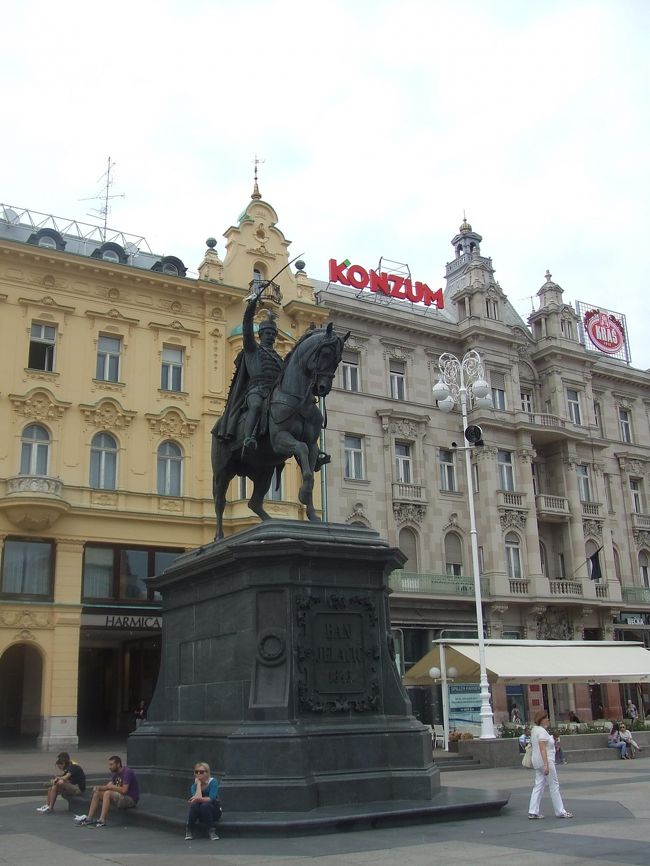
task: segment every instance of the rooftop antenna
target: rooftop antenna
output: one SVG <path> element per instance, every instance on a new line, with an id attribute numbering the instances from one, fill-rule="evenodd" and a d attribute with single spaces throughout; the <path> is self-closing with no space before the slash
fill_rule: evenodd
<path id="1" fill-rule="evenodd" d="M 107 170 L 97 181 L 102 183 L 102 187 L 97 195 L 86 199 L 80 199 L 83 201 L 99 201 L 103 204 L 98 208 L 93 210 L 88 215 L 92 217 L 98 216 L 103 219 L 103 238 L 106 239 L 107 223 L 108 215 L 110 211 L 109 201 L 115 198 L 125 198 L 125 194 L 110 194 L 110 189 L 114 181 L 111 175 L 112 171 L 115 167 L 116 163 L 112 161 L 109 155 L 107 163 Z"/>

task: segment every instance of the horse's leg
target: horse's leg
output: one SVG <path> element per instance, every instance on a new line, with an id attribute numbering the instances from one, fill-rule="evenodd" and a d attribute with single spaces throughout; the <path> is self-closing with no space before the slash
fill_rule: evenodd
<path id="1" fill-rule="evenodd" d="M 225 509 L 227 488 L 235 473 L 229 464 L 229 451 L 224 447 L 220 449 L 216 437 L 213 437 L 212 448 L 213 488 L 213 496 L 215 505 L 216 525 L 215 541 L 224 538 L 223 525 L 223 516 Z"/>
<path id="2" fill-rule="evenodd" d="M 250 499 L 247 506 L 264 521 L 271 519 L 271 517 L 265 510 L 263 505 L 264 497 L 270 486 L 275 467 L 261 467 L 251 472 L 250 476 L 253 482 L 253 491 Z"/>
<path id="3" fill-rule="evenodd" d="M 275 452 L 295 457 L 299 464 L 302 475 L 302 484 L 299 491 L 299 501 L 306 507 L 308 520 L 313 521 L 319 520 L 314 509 L 313 503 L 314 467 L 318 451 L 317 441 L 309 445 L 297 439 L 287 431 L 274 430 L 272 437 L 272 444 Z"/>

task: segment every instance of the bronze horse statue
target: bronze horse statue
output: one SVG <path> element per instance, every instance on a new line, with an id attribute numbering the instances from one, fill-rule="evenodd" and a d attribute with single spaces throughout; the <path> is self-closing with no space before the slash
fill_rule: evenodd
<path id="1" fill-rule="evenodd" d="M 216 517 L 216 540 L 223 538 L 223 516 L 228 485 L 235 476 L 247 476 L 253 483 L 253 491 L 248 507 L 264 521 L 271 518 L 262 505 L 275 471 L 279 475 L 286 460 L 293 456 L 299 464 L 303 476 L 298 499 L 306 508 L 307 518 L 311 521 L 319 521 L 313 505 L 314 474 L 329 458 L 319 452 L 319 440 L 325 421 L 316 401 L 330 393 L 335 372 L 341 360 L 344 345 L 350 333 L 343 337 L 336 335 L 331 322 L 327 327 L 309 330 L 296 344 L 284 360 L 281 372 L 268 398 L 268 422 L 256 450 L 242 455 L 244 413 L 239 417 L 236 436 L 229 440 L 222 437 L 221 418 L 213 431 L 212 449 L 213 489 Z"/>

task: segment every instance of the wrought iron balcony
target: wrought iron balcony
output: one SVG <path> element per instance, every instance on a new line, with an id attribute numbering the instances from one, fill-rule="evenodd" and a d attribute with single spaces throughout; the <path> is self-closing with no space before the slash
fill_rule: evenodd
<path id="1" fill-rule="evenodd" d="M 624 602 L 630 604 L 639 604 L 650 605 L 650 588 L 642 587 L 622 586 L 622 597 Z"/>
<path id="2" fill-rule="evenodd" d="M 396 592 L 434 596 L 439 595 L 450 595 L 466 597 L 470 599 L 474 599 L 474 582 L 472 576 L 455 576 L 426 573 L 417 573 L 394 570 L 389 577 L 389 586 Z M 480 578 L 482 597 L 490 596 L 489 582 L 488 578 Z"/>

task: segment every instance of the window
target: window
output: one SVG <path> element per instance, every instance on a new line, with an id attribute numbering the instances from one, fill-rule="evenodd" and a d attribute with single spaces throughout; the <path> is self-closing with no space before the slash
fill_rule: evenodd
<path id="1" fill-rule="evenodd" d="M 498 450 L 497 455 L 497 459 L 499 475 L 500 490 L 513 492 L 515 490 L 514 475 L 511 452 L 504 450 Z"/>
<path id="2" fill-rule="evenodd" d="M 390 395 L 394 400 L 406 400 L 405 377 L 405 363 L 400 361 L 390 360 Z"/>
<path id="3" fill-rule="evenodd" d="M 440 488 L 444 491 L 456 491 L 454 453 L 446 449 L 439 449 L 439 456 L 440 478 Z"/>
<path id="4" fill-rule="evenodd" d="M 48 235 L 42 235 L 38 241 L 38 246 L 42 248 L 49 249 L 56 249 L 57 245 L 56 241 L 52 236 Z"/>
<path id="5" fill-rule="evenodd" d="M 102 432 L 96 434 L 93 438 L 91 444 L 90 473 L 90 487 L 97 489 L 115 490 L 117 485 L 117 441 L 109 434 Z"/>
<path id="6" fill-rule="evenodd" d="M 520 395 L 521 399 L 521 406 L 522 410 L 528 413 L 533 413 L 533 397 L 531 392 L 527 391 L 521 391 Z"/>
<path id="7" fill-rule="evenodd" d="M 102 252 L 101 257 L 104 261 L 115 263 L 119 263 L 120 259 L 119 255 L 115 250 L 107 249 Z"/>
<path id="8" fill-rule="evenodd" d="M 51 372 L 54 370 L 54 362 L 56 338 L 56 330 L 55 326 L 36 323 L 32 323 L 31 330 L 28 363 L 28 368 Z"/>
<path id="9" fill-rule="evenodd" d="M 53 556 L 53 545 L 49 542 L 14 539 L 7 539 L 4 545 L 2 575 L 2 592 L 6 594 L 41 596 L 51 596 L 52 588 Z"/>
<path id="10" fill-rule="evenodd" d="M 178 392 L 182 391 L 183 367 L 183 349 L 179 349 L 166 346 L 163 348 L 161 374 L 161 390 Z"/>
<path id="11" fill-rule="evenodd" d="M 609 513 L 614 513 L 611 475 L 605 472 L 603 476 L 604 480 L 605 494 L 607 507 Z"/>
<path id="12" fill-rule="evenodd" d="M 519 579 L 522 577 L 521 564 L 520 541 L 516 533 L 511 532 L 506 535 L 505 540 L 506 565 L 508 577 L 514 579 Z"/>
<path id="13" fill-rule="evenodd" d="M 613 547 L 613 554 L 614 568 L 615 574 L 617 579 L 621 582 L 621 569 L 620 556 L 618 551 L 616 547 Z"/>
<path id="14" fill-rule="evenodd" d="M 96 370 L 96 379 L 104 381 L 115 382 L 119 382 L 120 370 L 121 340 L 122 339 L 100 335 L 98 339 Z"/>
<path id="15" fill-rule="evenodd" d="M 402 443 L 395 443 L 395 449 L 396 471 L 396 478 L 399 483 L 411 484 L 413 476 L 412 471 L 412 464 L 411 449 L 410 445 Z"/>
<path id="16" fill-rule="evenodd" d="M 360 480 L 364 478 L 364 471 L 362 441 L 361 437 L 346 435 L 344 442 L 344 460 L 345 478 L 356 480 Z"/>
<path id="17" fill-rule="evenodd" d="M 539 474 L 538 464 L 531 462 L 531 470 L 533 490 L 534 495 L 537 496 L 539 491 L 539 482 L 538 478 Z"/>
<path id="18" fill-rule="evenodd" d="M 578 391 L 571 389 L 567 389 L 566 395 L 567 393 L 568 412 L 570 420 L 577 425 L 581 425 L 581 419 L 579 398 Z"/>
<path id="19" fill-rule="evenodd" d="M 492 395 L 493 405 L 495 409 L 506 410 L 505 378 L 503 373 L 496 371 L 492 371 L 490 375 L 491 393 Z"/>
<path id="20" fill-rule="evenodd" d="M 561 333 L 565 338 L 570 340 L 574 339 L 573 332 L 573 323 L 569 320 L 564 318 L 560 320 L 560 325 Z"/>
<path id="21" fill-rule="evenodd" d="M 602 578 L 603 574 L 604 565 L 600 557 L 600 547 L 594 541 L 590 540 L 586 542 L 585 549 L 585 555 L 588 575 L 591 580 L 599 580 Z M 597 568 L 596 574 L 594 574 L 594 570 L 595 566 L 592 557 L 596 556 Z"/>
<path id="22" fill-rule="evenodd" d="M 20 470 L 19 475 L 40 475 L 44 476 L 48 474 L 50 439 L 49 432 L 43 427 L 39 425 L 29 425 L 23 432 L 21 440 L 21 449 Z"/>
<path id="23" fill-rule="evenodd" d="M 649 558 L 647 552 L 641 551 L 638 558 L 640 575 L 643 587 L 650 590 L 650 581 Z"/>
<path id="24" fill-rule="evenodd" d="M 264 497 L 267 501 L 282 501 L 283 497 L 282 482 L 282 477 L 281 475 L 279 484 L 276 489 L 276 473 L 274 472 L 271 483 Z"/>
<path id="25" fill-rule="evenodd" d="M 87 544 L 85 548 L 83 570 L 83 597 L 94 599 L 119 599 L 127 601 L 156 601 L 159 595 L 147 587 L 145 578 L 159 574 L 171 565 L 181 551 L 118 545 L 114 546 L 104 546 Z"/>
<path id="26" fill-rule="evenodd" d="M 178 267 L 174 264 L 168 262 L 162 265 L 162 273 L 168 275 L 175 276 L 179 276 L 179 272 Z"/>
<path id="27" fill-rule="evenodd" d="M 618 412 L 619 420 L 619 424 L 621 439 L 624 443 L 630 444 L 632 442 L 631 425 L 631 413 L 627 409 L 619 408 Z"/>
<path id="28" fill-rule="evenodd" d="M 594 415 L 596 427 L 597 427 L 601 436 L 603 435 L 601 403 L 598 401 L 594 401 Z"/>
<path id="29" fill-rule="evenodd" d="M 451 532 L 445 536 L 444 546 L 445 554 L 445 564 L 446 574 L 450 576 L 461 576 L 463 572 L 462 541 L 457 533 Z"/>
<path id="30" fill-rule="evenodd" d="M 576 467 L 576 472 L 577 476 L 580 499 L 583 502 L 590 502 L 591 500 L 590 480 L 589 475 L 589 467 L 585 464 L 578 464 Z"/>
<path id="31" fill-rule="evenodd" d="M 486 308 L 486 315 L 488 319 L 498 320 L 498 306 L 497 301 L 491 298 L 486 298 L 485 304 Z"/>
<path id="32" fill-rule="evenodd" d="M 407 556 L 407 560 L 402 567 L 405 572 L 417 573 L 419 569 L 418 566 L 418 550 L 417 537 L 414 531 L 410 527 L 405 527 L 400 530 L 398 544 L 401 551 Z"/>
<path id="33" fill-rule="evenodd" d="M 182 468 L 183 458 L 182 451 L 179 445 L 171 441 L 166 441 L 159 446 L 157 464 L 157 489 L 158 495 L 171 496 L 181 496 L 182 484 Z"/>
<path id="34" fill-rule="evenodd" d="M 563 552 L 558 552 L 558 575 L 559 579 L 566 579 L 566 563 L 565 556 Z"/>
<path id="35" fill-rule="evenodd" d="M 543 542 L 540 539 L 539 544 L 541 571 L 544 576 L 548 577 L 548 561 L 547 559 L 546 548 Z"/>
<path id="36" fill-rule="evenodd" d="M 637 478 L 630 478 L 629 482 L 632 500 L 632 509 L 634 513 L 639 514 L 644 513 L 643 491 L 642 484 L 642 480 Z"/>
<path id="37" fill-rule="evenodd" d="M 343 389 L 356 392 L 360 390 L 359 381 L 359 371 L 358 356 L 354 353 L 344 351 L 341 364 L 341 379 Z"/>

